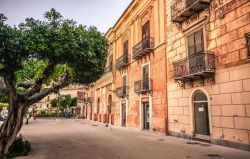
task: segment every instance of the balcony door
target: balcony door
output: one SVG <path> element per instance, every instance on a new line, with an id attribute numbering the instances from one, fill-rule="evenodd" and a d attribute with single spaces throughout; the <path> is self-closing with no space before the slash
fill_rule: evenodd
<path id="1" fill-rule="evenodd" d="M 205 69 L 204 58 L 206 56 L 203 56 L 204 52 L 204 42 L 203 31 L 202 29 L 193 33 L 187 37 L 188 41 L 188 45 L 189 61 L 189 66 L 190 72 L 191 74 L 199 72 Z"/>
<path id="2" fill-rule="evenodd" d="M 113 65 L 113 55 L 110 55 L 109 58 L 109 65 L 108 68 L 109 66 L 109 71 L 112 71 Z"/>
<path id="3" fill-rule="evenodd" d="M 128 62 L 128 40 L 126 40 L 123 44 L 123 53 L 124 59 L 123 57 L 123 62 L 126 63 Z"/>
<path id="4" fill-rule="evenodd" d="M 150 35 L 150 21 L 147 21 L 142 27 L 142 45 L 143 49 L 149 48 L 150 46 L 150 37 L 149 39 Z"/>
<path id="5" fill-rule="evenodd" d="M 148 64 L 144 66 L 142 68 L 142 90 L 149 90 L 149 65 Z"/>

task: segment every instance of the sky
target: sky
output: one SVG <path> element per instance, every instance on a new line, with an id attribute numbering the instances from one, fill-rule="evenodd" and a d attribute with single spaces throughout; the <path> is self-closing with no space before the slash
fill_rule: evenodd
<path id="1" fill-rule="evenodd" d="M 113 26 L 127 7 L 132 0 L 0 0 L 0 13 L 3 13 L 8 19 L 6 23 L 10 25 L 17 25 L 21 22 L 24 22 L 26 17 L 33 17 L 34 19 L 38 19 L 42 20 L 44 12 L 48 11 L 52 8 L 54 8 L 62 14 L 64 18 L 72 19 L 78 23 L 78 24 L 82 24 L 88 26 L 97 26 L 98 30 L 104 33 L 111 27 Z"/>

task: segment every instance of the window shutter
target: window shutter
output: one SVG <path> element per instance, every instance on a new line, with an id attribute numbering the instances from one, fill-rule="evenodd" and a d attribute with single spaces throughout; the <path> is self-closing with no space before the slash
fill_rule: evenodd
<path id="1" fill-rule="evenodd" d="M 196 54 L 195 53 L 195 47 L 194 34 L 192 34 L 187 37 L 188 41 L 188 48 L 189 56 Z"/>
<path id="2" fill-rule="evenodd" d="M 109 58 L 109 66 L 112 70 L 113 64 L 113 55 L 110 55 Z"/>
<path id="3" fill-rule="evenodd" d="M 123 47 L 123 52 L 124 54 L 128 54 L 128 40 L 124 42 Z"/>
<path id="4" fill-rule="evenodd" d="M 147 65 L 143 67 L 143 79 L 148 79 L 149 77 L 149 65 Z"/>
<path id="5" fill-rule="evenodd" d="M 127 84 L 127 75 L 123 76 L 123 86 L 126 86 Z"/>
<path id="6" fill-rule="evenodd" d="M 150 36 L 150 23 L 148 20 L 142 27 L 142 39 L 144 39 Z"/>
<path id="7" fill-rule="evenodd" d="M 199 53 L 204 51 L 204 46 L 203 48 L 204 42 L 203 37 L 203 33 L 202 28 L 201 30 L 195 33 L 195 53 Z"/>

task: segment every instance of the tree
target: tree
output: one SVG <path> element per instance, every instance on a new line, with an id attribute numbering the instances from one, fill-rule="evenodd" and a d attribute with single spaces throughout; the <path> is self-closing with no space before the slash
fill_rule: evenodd
<path id="1" fill-rule="evenodd" d="M 88 27 L 76 24 L 73 20 L 65 19 L 54 8 L 44 14 L 44 21 L 36 20 L 32 18 L 27 18 L 25 22 L 16 27 L 11 27 L 4 23 L 7 18 L 2 14 L 0 14 L 0 76 L 3 77 L 4 86 L 0 85 L 0 91 L 7 93 L 9 100 L 9 113 L 5 122 L 1 127 L 0 134 L 0 154 L 7 154 L 9 149 L 21 128 L 23 124 L 23 117 L 26 108 L 39 101 L 51 93 L 59 92 L 58 90 L 72 83 L 87 84 L 92 83 L 100 77 L 104 71 L 105 61 L 107 54 L 107 41 L 102 33 L 98 32 L 95 27 Z"/>

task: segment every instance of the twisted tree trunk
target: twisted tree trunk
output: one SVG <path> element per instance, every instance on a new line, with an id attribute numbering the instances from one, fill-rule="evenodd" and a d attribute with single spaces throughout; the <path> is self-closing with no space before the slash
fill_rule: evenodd
<path id="1" fill-rule="evenodd" d="M 25 109 L 29 107 L 31 105 L 41 100 L 48 95 L 54 92 L 56 92 L 60 89 L 64 87 L 68 84 L 69 76 L 69 72 L 68 74 L 67 70 L 63 78 L 55 85 L 49 88 L 47 88 L 41 91 L 40 90 L 42 86 L 42 82 L 43 81 L 39 80 L 38 81 L 34 87 L 30 91 L 25 94 L 18 94 L 14 85 L 13 74 L 5 74 L 4 79 L 4 80 L 7 90 L 6 92 L 9 94 L 9 109 L 7 118 L 3 125 L 1 126 L 0 133 L 0 156 L 4 154 L 8 154 L 9 153 L 9 149 L 12 145 L 17 136 L 18 133 L 22 127 L 23 123 L 23 118 L 25 113 Z"/>
<path id="2" fill-rule="evenodd" d="M 10 105 L 8 115 L 6 120 L 2 126 L 0 132 L 0 150 L 1 154 L 8 154 L 8 151 L 15 139 L 16 139 L 17 135 L 21 128 L 23 124 L 23 119 L 25 107 L 24 104 L 18 102 L 13 105 Z"/>

